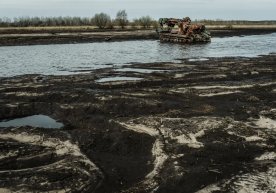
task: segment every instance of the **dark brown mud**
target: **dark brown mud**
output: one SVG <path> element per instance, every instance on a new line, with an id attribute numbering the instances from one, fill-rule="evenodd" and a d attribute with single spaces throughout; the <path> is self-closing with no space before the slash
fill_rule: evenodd
<path id="1" fill-rule="evenodd" d="M 242 29 L 236 28 L 237 29 L 233 28 L 235 29 L 230 29 L 226 30 L 220 29 L 216 29 L 210 30 L 213 37 L 222 37 L 237 36 L 254 35 L 260 35 L 264 34 L 275 33 L 276 31 L 276 29 L 272 28 L 263 29 L 253 28 L 240 28 Z"/>
<path id="2" fill-rule="evenodd" d="M 119 72 L 111 68 L 93 71 L 87 74 L 60 76 L 26 75 L 0 79 L 0 120 L 39 114 L 47 115 L 65 124 L 63 129 L 46 129 L 27 127 L 0 129 L 0 191 L 51 192 L 173 192 L 177 193 L 204 192 L 271 192 L 275 191 L 276 159 L 275 145 L 276 131 L 276 55 L 269 55 L 256 58 L 211 58 L 206 61 L 193 61 L 183 60 L 179 63 L 165 63 L 133 64 L 127 68 L 139 68 L 158 71 L 147 73 L 125 71 Z M 132 81 L 97 82 L 103 77 L 140 77 L 142 80 Z"/>
<path id="3" fill-rule="evenodd" d="M 69 32 L 69 33 L 64 32 L 60 33 L 46 33 L 36 34 L 38 33 L 30 34 L 0 34 L 0 46 L 5 46 L 28 45 L 37 45 L 60 44 L 65 44 L 84 43 L 103 42 L 118 41 L 139 40 L 158 39 L 158 35 L 155 31 L 143 30 L 137 31 L 116 31 L 94 32 L 79 32 L 73 33 Z"/>
<path id="4" fill-rule="evenodd" d="M 143 40 L 156 40 L 159 38 L 155 30 L 127 30 L 129 31 L 114 30 L 98 31 L 100 30 L 86 31 L 50 31 L 46 33 L 45 31 L 36 31 L 30 34 L 30 31 L 24 32 L 24 30 L 16 30 L 14 31 L 6 31 L 0 33 L 0 46 L 10 46 L 33 45 L 63 44 L 86 43 L 113 41 Z M 267 34 L 276 32 L 276 28 L 253 29 L 247 28 L 249 29 L 211 29 L 210 31 L 212 37 L 226 37 L 233 36 L 254 35 Z"/>

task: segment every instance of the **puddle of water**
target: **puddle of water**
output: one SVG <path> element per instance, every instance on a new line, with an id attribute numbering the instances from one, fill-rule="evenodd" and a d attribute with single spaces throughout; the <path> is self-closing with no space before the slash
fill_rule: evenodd
<path id="1" fill-rule="evenodd" d="M 103 68 L 109 68 L 111 64 L 115 66 L 120 66 L 132 63 L 139 62 L 142 68 L 143 63 L 164 62 L 182 62 L 176 59 L 193 59 L 200 60 L 212 57 L 232 57 L 236 56 L 245 57 L 255 57 L 259 55 L 265 55 L 276 51 L 276 33 L 271 34 L 239 37 L 212 38 L 212 42 L 207 44 L 201 44 L 189 45 L 162 43 L 156 40 L 130 41 L 96 43 L 47 45 L 25 46 L 16 46 L 0 47 L 0 77 L 6 77 L 25 74 L 65 75 L 76 73 L 70 71 L 80 71 L 84 68 L 93 70 Z"/>
<path id="2" fill-rule="evenodd" d="M 146 73 L 161 72 L 164 72 L 164 70 L 147 69 L 135 68 L 121 68 L 119 69 L 115 69 L 115 71 L 122 72 L 131 72 Z"/>
<path id="3" fill-rule="evenodd" d="M 102 78 L 97 80 L 96 82 L 101 83 L 105 82 L 120 81 L 135 81 L 140 80 L 143 78 L 128 77 L 108 77 L 106 78 Z"/>
<path id="4" fill-rule="evenodd" d="M 210 59 L 206 58 L 195 58 L 187 60 L 193 62 L 198 61 L 208 61 Z"/>
<path id="5" fill-rule="evenodd" d="M 2 121 L 0 123 L 0 127 L 15 127 L 28 126 L 46 128 L 54 128 L 58 129 L 64 126 L 64 125 L 49 117 L 44 115 L 32 115 L 34 116 L 30 116 L 21 118 L 12 119 L 14 120 Z"/>

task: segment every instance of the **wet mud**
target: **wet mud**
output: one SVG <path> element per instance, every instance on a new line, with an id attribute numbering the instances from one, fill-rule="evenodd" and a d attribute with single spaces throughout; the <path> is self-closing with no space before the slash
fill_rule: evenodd
<path id="1" fill-rule="evenodd" d="M 69 44 L 82 43 L 105 42 L 117 41 L 138 40 L 158 39 L 158 36 L 155 30 L 139 30 L 137 31 L 119 31 L 87 32 L 62 32 L 54 33 L 56 32 L 45 33 L 41 33 L 13 34 L 15 33 L 7 34 L 0 34 L 0 46 L 8 46 L 37 45 L 60 44 Z"/>
<path id="2" fill-rule="evenodd" d="M 60 129 L 46 129 L 27 126 L 0 128 L 0 191 L 12 192 L 122 192 L 126 193 L 141 192 L 173 192 L 177 193 L 204 192 L 275 192 L 276 144 L 276 54 L 252 58 L 208 58 L 204 60 L 183 60 L 179 63 L 161 63 L 135 64 L 124 66 L 131 71 L 111 68 L 101 69 L 78 75 L 58 76 L 26 75 L 0 79 L 0 121 L 40 114 L 48 116 L 65 125 Z M 133 77 L 138 79 L 121 80 L 115 77 Z M 97 81 L 107 77 L 109 81 Z M 144 72 L 138 69 L 148 69 Z"/>
<path id="3" fill-rule="evenodd" d="M 60 30 L 54 31 L 49 30 L 43 31 L 34 31 L 28 30 L 20 29 L 11 31 L 7 30 L 0 32 L 0 46 L 13 46 L 36 45 L 61 44 L 89 43 L 98 42 L 126 41 L 131 40 L 155 40 L 160 39 L 155 30 L 129 30 L 125 31 L 119 30 L 92 30 L 66 31 L 67 30 L 61 31 Z M 271 27 L 271 28 L 252 29 L 248 28 L 236 29 L 211 29 L 210 32 L 212 37 L 227 37 L 236 36 L 253 35 L 268 34 L 276 32 L 276 28 Z"/>

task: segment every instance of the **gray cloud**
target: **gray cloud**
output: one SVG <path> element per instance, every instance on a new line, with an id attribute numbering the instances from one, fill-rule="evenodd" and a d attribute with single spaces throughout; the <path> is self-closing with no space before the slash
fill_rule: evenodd
<path id="1" fill-rule="evenodd" d="M 155 18 L 164 17 L 178 17 L 189 16 L 193 18 L 200 18 L 215 19 L 219 18 L 224 19 L 245 19 L 258 20 L 267 19 L 276 20 L 276 0 L 46 0 L 0 0 L 0 17 L 39 16 L 91 16 L 99 12 L 105 12 L 109 14 L 113 17 L 119 9 L 126 9 L 130 18 L 139 17 L 143 15 L 149 15 Z"/>

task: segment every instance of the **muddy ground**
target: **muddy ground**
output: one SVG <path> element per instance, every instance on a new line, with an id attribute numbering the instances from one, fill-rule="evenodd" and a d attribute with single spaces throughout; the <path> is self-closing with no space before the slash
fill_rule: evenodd
<path id="1" fill-rule="evenodd" d="M 155 30 L 128 30 L 124 31 L 120 30 L 107 30 L 103 31 L 99 30 L 87 30 L 83 29 L 78 31 L 70 31 L 62 30 L 64 31 L 57 30 L 35 31 L 20 29 L 16 30 L 4 30 L 0 31 L 0 46 L 16 46 L 27 45 L 62 44 L 87 43 L 97 42 L 114 41 L 137 40 L 145 40 L 147 39 L 154 40 L 159 38 Z M 276 28 L 269 27 L 271 28 L 256 28 L 226 29 L 211 29 L 210 32 L 212 37 L 224 37 L 246 35 L 256 35 L 261 34 L 276 33 Z"/>
<path id="2" fill-rule="evenodd" d="M 85 74 L 61 76 L 26 75 L 0 79 L 0 120 L 39 114 L 47 115 L 65 124 L 63 129 L 48 129 L 28 127 L 0 128 L 0 192 L 95 192 L 99 193 L 116 192 L 133 193 L 156 192 L 160 193 L 221 192 L 275 192 L 276 188 L 276 99 L 276 54 L 255 58 L 211 58 L 206 61 L 196 61 L 182 60 L 178 63 L 167 63 L 133 64 L 127 67 L 132 71 L 111 68 L 98 70 Z M 100 82 L 100 78 L 115 77 L 135 77 L 143 79 L 133 81 Z M 141 69 L 148 69 L 143 73 L 134 71 Z"/>
<path id="3" fill-rule="evenodd" d="M 79 32 L 69 33 L 65 32 L 59 33 L 45 33 L 23 34 L 0 34 L 0 46 L 5 46 L 28 45 L 37 45 L 60 44 L 65 44 L 84 43 L 103 42 L 133 40 L 135 40 L 158 39 L 157 32 L 150 30 L 141 30 L 137 31 L 117 31 L 95 32 Z"/>

